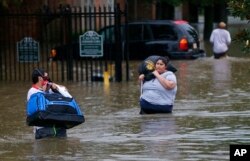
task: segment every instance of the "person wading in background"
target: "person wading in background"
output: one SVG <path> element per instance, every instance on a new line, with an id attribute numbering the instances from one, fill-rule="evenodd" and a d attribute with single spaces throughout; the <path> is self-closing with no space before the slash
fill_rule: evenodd
<path id="1" fill-rule="evenodd" d="M 219 58 L 227 56 L 227 52 L 231 43 L 231 37 L 229 32 L 226 28 L 226 24 L 224 22 L 220 22 L 218 25 L 218 28 L 214 29 L 211 34 L 210 39 L 210 43 L 212 44 L 213 48 L 214 57 L 215 59 L 219 59 Z"/>

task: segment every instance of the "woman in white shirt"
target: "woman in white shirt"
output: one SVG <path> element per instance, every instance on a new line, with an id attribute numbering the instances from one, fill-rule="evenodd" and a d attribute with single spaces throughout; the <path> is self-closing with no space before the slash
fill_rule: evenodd
<path id="1" fill-rule="evenodd" d="M 141 109 L 140 114 L 144 114 L 163 113 L 171 113 L 172 111 L 176 95 L 177 89 L 177 82 L 175 74 L 171 71 L 167 71 L 167 67 L 169 60 L 169 59 L 165 57 L 159 57 L 156 61 L 156 63 L 154 68 L 152 72 L 153 76 L 149 81 L 144 78 L 148 77 L 144 74 L 139 75 L 139 80 L 144 82 L 142 86 L 142 92 L 140 98 L 140 103 Z"/>

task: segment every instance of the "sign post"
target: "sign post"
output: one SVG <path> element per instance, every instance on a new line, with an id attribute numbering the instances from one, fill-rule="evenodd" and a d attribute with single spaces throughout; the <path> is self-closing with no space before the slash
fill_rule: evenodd
<path id="1" fill-rule="evenodd" d="M 79 44 L 80 56 L 83 57 L 102 57 L 103 55 L 103 37 L 94 31 L 88 31 L 81 35 L 80 34 L 79 40 Z"/>
<path id="2" fill-rule="evenodd" d="M 24 37 L 21 41 L 17 42 L 17 57 L 19 62 L 39 62 L 40 58 L 39 51 L 39 43 L 30 37 Z"/>

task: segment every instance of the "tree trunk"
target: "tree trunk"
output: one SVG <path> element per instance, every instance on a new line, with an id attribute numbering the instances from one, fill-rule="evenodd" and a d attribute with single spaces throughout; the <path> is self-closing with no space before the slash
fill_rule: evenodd
<path id="1" fill-rule="evenodd" d="M 198 5 L 192 4 L 193 3 L 188 3 L 189 9 L 189 22 L 192 23 L 198 23 L 198 15 L 199 17 L 198 12 Z"/>
<path id="2" fill-rule="evenodd" d="M 204 22 L 205 20 L 204 25 L 204 40 L 209 40 L 211 32 L 212 32 L 213 28 L 214 13 L 213 10 L 214 10 L 213 6 L 208 6 L 204 7 Z"/>
<path id="3" fill-rule="evenodd" d="M 222 2 L 218 4 L 214 4 L 214 15 L 217 15 L 215 16 L 214 17 L 214 22 L 218 23 L 222 21 L 226 23 L 227 23 L 227 19 L 228 21 L 227 16 L 228 15 L 227 4 L 224 2 Z"/>
<path id="4" fill-rule="evenodd" d="M 174 11 L 175 7 L 166 3 L 162 2 L 163 3 L 158 2 L 156 6 L 157 6 L 156 9 L 156 18 L 159 19 L 174 19 Z"/>

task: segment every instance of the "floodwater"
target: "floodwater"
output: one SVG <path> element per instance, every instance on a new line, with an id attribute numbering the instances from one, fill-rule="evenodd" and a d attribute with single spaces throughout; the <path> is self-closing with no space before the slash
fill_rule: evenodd
<path id="1" fill-rule="evenodd" d="M 173 114 L 139 115 L 139 106 L 138 102 L 140 91 L 140 87 L 136 78 L 136 62 L 131 63 L 131 74 L 132 80 L 128 82 L 122 82 L 120 83 L 112 82 L 108 85 L 98 82 L 91 83 L 83 82 L 70 82 L 64 83 L 78 102 L 85 114 L 86 122 L 73 128 L 68 130 L 68 137 L 65 139 L 49 139 L 35 140 L 32 131 L 32 127 L 27 126 L 25 120 L 25 114 L 26 92 L 30 86 L 30 82 L 0 82 L 0 89 L 1 98 L 0 103 L 0 132 L 0 160 L 8 161 L 17 160 L 29 161 L 38 160 L 54 161 L 63 160 L 115 161 L 120 160 L 133 161 L 137 161 L 141 160 L 145 161 L 190 160 L 194 161 L 199 160 L 229 160 L 229 144 L 250 144 L 250 85 L 248 77 L 250 73 L 249 66 L 250 58 L 229 57 L 224 59 L 216 60 L 210 57 L 194 60 L 180 60 L 171 62 L 179 69 L 176 74 L 178 81 L 178 92 L 174 109 Z"/>
<path id="2" fill-rule="evenodd" d="M 63 83 L 78 102 L 85 114 L 86 122 L 73 128 L 68 130 L 68 137 L 64 139 L 53 138 L 47 139 L 35 140 L 31 127 L 27 126 L 25 121 L 26 117 L 25 114 L 26 94 L 31 85 L 29 82 L 0 82 L 0 160 L 7 161 L 57 161 L 62 160 L 73 161 L 77 160 L 92 161 L 194 161 L 202 160 L 207 161 L 229 160 L 229 148 L 231 144 L 250 144 L 250 87 L 249 78 L 250 70 L 249 66 L 250 62 L 250 55 L 243 54 L 238 45 L 232 44 L 228 58 L 217 60 L 210 56 L 209 51 L 211 46 L 208 44 L 204 44 L 204 48 L 208 51 L 208 56 L 204 58 L 193 60 L 176 60 L 171 62 L 178 70 L 176 74 L 178 81 L 178 90 L 173 114 L 139 115 L 139 104 L 140 86 L 137 80 L 137 75 L 136 71 L 138 62 L 130 62 L 131 81 L 118 83 L 112 81 L 108 85 L 101 82 L 69 82 Z"/>

